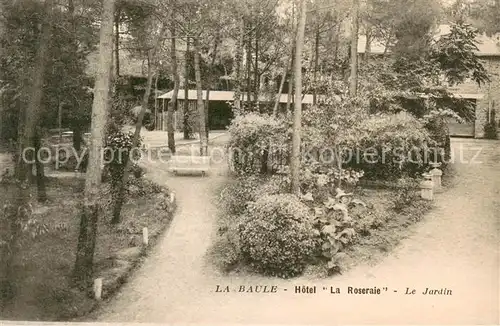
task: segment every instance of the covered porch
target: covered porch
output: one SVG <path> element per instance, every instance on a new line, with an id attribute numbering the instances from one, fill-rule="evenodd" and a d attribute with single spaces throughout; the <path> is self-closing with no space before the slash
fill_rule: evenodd
<path id="1" fill-rule="evenodd" d="M 225 130 L 229 125 L 234 116 L 234 114 L 231 106 L 234 100 L 234 91 L 210 91 L 208 103 L 208 122 L 209 130 Z M 167 108 L 168 104 L 172 98 L 173 90 L 156 97 L 160 101 L 158 110 L 156 114 L 158 130 L 166 130 L 167 120 Z M 178 94 L 177 103 L 174 118 L 174 129 L 180 131 L 183 129 L 184 115 L 184 110 L 186 98 L 185 90 L 181 89 Z M 191 113 L 192 125 L 196 128 L 198 123 L 197 98 L 197 90 L 190 89 L 187 93 L 188 109 Z M 259 96 L 259 104 L 262 106 L 272 106 L 275 102 L 276 95 L 271 99 L 267 96 Z M 311 105 L 313 102 L 313 94 L 305 94 L 301 102 L 306 105 Z M 279 100 L 279 105 L 283 108 L 287 105 L 288 94 L 281 94 Z M 203 100 L 206 106 L 206 101 L 207 91 L 203 89 L 202 94 Z M 241 101 L 246 102 L 248 98 L 246 92 L 241 95 Z"/>

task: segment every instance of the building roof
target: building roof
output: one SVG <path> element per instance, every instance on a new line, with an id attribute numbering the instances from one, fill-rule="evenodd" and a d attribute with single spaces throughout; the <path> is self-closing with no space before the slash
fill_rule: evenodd
<path id="1" fill-rule="evenodd" d="M 234 91 L 210 91 L 209 98 L 210 101 L 234 101 Z M 313 94 L 304 94 L 302 102 L 304 104 L 313 104 Z M 188 100 L 197 100 L 197 90 L 188 90 Z M 173 90 L 158 96 L 159 99 L 171 99 L 173 94 Z M 281 94 L 280 99 L 280 103 L 287 103 L 288 94 Z M 178 100 L 184 100 L 184 90 L 179 90 L 178 96 Z M 258 99 L 262 102 L 267 102 L 269 101 L 266 97 L 262 96 Z M 204 100 L 206 97 L 206 90 L 202 90 L 203 98 Z M 246 94 L 242 94 L 242 100 L 246 100 Z"/>
<path id="2" fill-rule="evenodd" d="M 484 34 L 480 34 L 476 39 L 478 43 L 477 45 L 478 49 L 476 53 L 477 56 L 500 56 L 500 35 L 489 37 Z M 385 49 L 385 45 L 381 42 L 377 40 L 372 40 L 370 54 L 383 54 Z M 443 24 L 438 26 L 436 30 L 435 38 L 439 38 L 450 33 L 451 29 L 450 25 Z M 366 39 L 366 35 L 360 35 L 358 41 L 358 53 L 363 54 L 365 51 Z"/>

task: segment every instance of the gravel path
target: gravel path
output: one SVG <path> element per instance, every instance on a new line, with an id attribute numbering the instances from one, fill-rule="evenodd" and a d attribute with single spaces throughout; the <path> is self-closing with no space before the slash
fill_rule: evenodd
<path id="1" fill-rule="evenodd" d="M 403 242 L 396 251 L 376 266 L 359 266 L 347 274 L 320 281 L 309 280 L 304 278 L 286 281 L 263 278 L 258 276 L 233 277 L 221 276 L 205 263 L 205 252 L 211 241 L 215 212 L 211 192 L 226 179 L 219 170 L 210 177 L 170 177 L 158 165 L 154 179 L 163 181 L 177 192 L 180 208 L 169 230 L 151 256 L 128 284 L 91 319 L 106 322 L 248 323 L 329 324 L 335 323 L 434 324 L 499 324 L 499 250 L 500 186 L 500 141 L 452 140 L 459 161 L 461 147 L 464 159 L 470 160 L 481 147 L 481 152 L 477 160 L 483 163 L 456 163 L 457 181 L 455 186 L 437 197 L 436 207 L 416 229 L 415 234 Z M 278 293 L 236 293 L 240 285 L 276 285 Z M 348 286 L 381 288 L 381 295 L 356 295 L 347 293 Z M 426 287 L 434 289 L 446 288 L 452 291 L 452 295 L 422 295 Z M 316 286 L 317 294 L 294 294 L 295 286 Z M 232 293 L 215 293 L 216 285 L 229 286 Z M 341 294 L 330 294 L 330 287 L 341 289 Z M 415 289 L 417 294 L 405 294 L 406 288 Z"/>

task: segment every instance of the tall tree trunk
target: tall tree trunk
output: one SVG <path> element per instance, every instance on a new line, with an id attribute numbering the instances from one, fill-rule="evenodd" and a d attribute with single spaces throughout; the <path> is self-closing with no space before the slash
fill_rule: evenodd
<path id="1" fill-rule="evenodd" d="M 200 155 L 204 156 L 208 155 L 208 145 L 205 128 L 205 107 L 203 102 L 203 98 L 201 81 L 200 58 L 200 49 L 199 38 L 195 36 L 194 43 L 194 64 L 196 84 L 197 96 L 197 108 L 199 116 L 199 124 L 200 146 Z"/>
<path id="2" fill-rule="evenodd" d="M 279 107 L 281 96 L 286 78 L 293 65 L 293 60 L 295 48 L 295 42 L 291 42 L 290 55 L 290 56 L 287 61 L 287 64 L 284 71 L 280 84 L 275 104 L 273 110 L 273 116 L 276 116 Z M 290 108 L 291 96 L 291 78 L 290 78 L 288 83 L 288 87 L 287 106 L 286 105 L 287 113 Z M 294 28 L 294 31 L 296 35 L 296 28 Z"/>
<path id="3" fill-rule="evenodd" d="M 120 25 L 120 18 L 121 12 L 120 8 L 118 8 L 116 14 L 114 22 L 115 26 L 115 39 L 114 43 L 115 49 L 114 48 L 115 62 L 114 66 L 115 70 L 115 75 L 117 79 L 120 75 L 120 60 L 119 53 L 120 37 L 120 33 L 119 29 Z"/>
<path id="4" fill-rule="evenodd" d="M 112 63 L 113 41 L 113 24 L 115 0 L 104 0 L 100 33 L 99 56 L 98 70 L 95 81 L 91 128 L 91 141 L 89 149 L 89 164 L 87 168 L 83 203 L 80 218 L 80 227 L 76 255 L 76 259 L 73 274 L 73 279 L 76 285 L 83 289 L 87 288 L 91 284 L 93 273 L 93 260 L 97 235 L 98 215 L 100 210 L 99 197 L 99 190 L 102 178 L 101 173 L 101 154 L 104 141 L 106 120 L 109 111 L 110 79 Z"/>
<path id="5" fill-rule="evenodd" d="M 259 89 L 260 85 L 259 68 L 258 61 L 259 55 L 258 50 L 259 52 L 259 41 L 258 28 L 256 28 L 255 35 L 255 48 L 254 69 L 254 101 L 258 108 L 259 102 Z"/>
<path id="6" fill-rule="evenodd" d="M 291 69 L 290 75 L 288 81 L 288 89 L 287 96 L 286 111 L 287 115 L 290 111 L 291 109 L 292 98 L 293 94 L 293 82 L 294 78 L 293 69 Z M 292 34 L 297 35 L 299 26 L 295 12 L 295 1 L 293 1 L 292 4 Z M 294 67 L 295 57 L 295 49 L 297 42 L 296 38 L 293 38 L 291 50 L 290 63 L 290 67 Z"/>
<path id="7" fill-rule="evenodd" d="M 191 38 L 187 37 L 186 42 L 185 62 L 184 91 L 183 114 L 183 131 L 185 140 L 191 139 L 192 135 L 192 132 L 190 124 L 189 100 L 188 92 L 189 88 L 189 61 L 190 43 L 190 39 Z"/>
<path id="8" fill-rule="evenodd" d="M 287 61 L 286 65 L 283 72 L 280 83 L 277 95 L 273 109 L 273 116 L 275 117 L 277 114 L 280 102 L 281 96 L 282 90 L 283 92 L 284 83 L 292 62 L 292 57 L 290 57 Z"/>
<path id="9" fill-rule="evenodd" d="M 357 94 L 358 82 L 358 42 L 359 20 L 359 0 L 353 0 L 352 26 L 351 52 L 351 67 L 349 89 L 349 95 L 354 98 Z"/>
<path id="10" fill-rule="evenodd" d="M 236 69 L 235 67 L 236 73 L 235 91 L 234 94 L 234 105 L 237 111 L 241 113 L 241 84 L 242 84 L 241 80 L 242 76 L 241 77 L 242 59 L 243 55 L 242 55 L 244 43 L 244 23 L 242 18 L 240 25 L 240 28 L 238 38 L 238 43 L 236 49 L 235 59 Z"/>
<path id="11" fill-rule="evenodd" d="M 174 79 L 174 88 L 171 100 L 168 104 L 167 113 L 167 128 L 168 142 L 168 146 L 172 154 L 175 154 L 176 150 L 175 145 L 174 116 L 174 112 L 177 105 L 177 100 L 179 91 L 180 81 L 179 73 L 178 69 L 176 47 L 176 31 L 173 23 L 171 29 L 171 49 L 170 54 L 172 71 Z"/>
<path id="12" fill-rule="evenodd" d="M 364 62 L 365 64 L 369 61 L 371 52 L 372 34 L 372 29 L 369 27 L 367 27 L 366 30 L 366 41 L 364 55 Z"/>
<path id="13" fill-rule="evenodd" d="M 384 47 L 383 56 L 385 57 L 386 53 L 387 54 L 392 37 L 392 30 L 389 30 L 388 34 Z"/>
<path id="14" fill-rule="evenodd" d="M 293 72 L 290 73 L 288 91 L 287 96 L 287 100 L 285 112 L 290 112 L 291 108 L 293 94 L 293 90 L 294 84 L 293 86 L 294 78 Z"/>
<path id="15" fill-rule="evenodd" d="M 158 100 L 157 96 L 158 92 L 158 78 L 159 78 L 158 74 L 155 75 L 154 88 L 154 117 L 153 124 L 154 122 L 153 129 L 154 130 L 158 130 L 158 122 L 159 118 L 158 111 Z"/>
<path id="16" fill-rule="evenodd" d="M 334 62 L 336 63 L 338 59 L 338 54 L 340 45 L 340 41 L 341 23 L 339 22 L 338 21 L 337 30 L 335 34 L 335 41 L 334 58 Z"/>
<path id="17" fill-rule="evenodd" d="M 294 80 L 294 73 L 295 72 L 291 71 L 288 81 L 288 90 L 286 108 L 286 112 L 290 112 L 293 94 Z M 295 65 L 296 44 L 295 40 L 294 45 L 292 50 L 291 59 L 291 67 Z"/>
<path id="18" fill-rule="evenodd" d="M 317 105 L 317 77 L 319 58 L 319 46 L 320 36 L 319 23 L 316 27 L 315 36 L 315 43 L 314 58 L 313 79 L 313 105 Z"/>
<path id="19" fill-rule="evenodd" d="M 35 157 L 36 176 L 37 192 L 37 196 L 38 202 L 42 202 L 42 203 L 47 201 L 47 195 L 45 181 L 44 166 L 40 160 L 40 155 L 37 154 Z M 37 127 L 35 132 L 34 141 L 34 145 L 35 153 L 39 153 L 42 146 L 41 141 L 42 135 L 40 127 Z"/>
<path id="20" fill-rule="evenodd" d="M 77 120 L 72 123 L 73 141 L 73 146 L 78 153 L 79 153 L 81 149 L 82 139 L 83 141 L 81 125 L 79 120 Z"/>
<path id="21" fill-rule="evenodd" d="M 4 292 L 14 295 L 15 289 L 12 282 L 13 278 L 13 268 L 19 248 L 19 240 L 22 230 L 22 224 L 29 220 L 31 189 L 30 180 L 32 176 L 33 167 L 32 165 L 36 157 L 36 152 L 28 149 L 34 148 L 37 128 L 43 96 L 43 87 L 46 64 L 48 58 L 50 41 L 51 39 L 53 0 L 47 0 L 44 5 L 44 9 L 45 13 L 43 21 L 31 77 L 31 83 L 29 87 L 30 100 L 25 108 L 21 110 L 20 119 L 24 120 L 18 125 L 19 141 L 16 166 L 16 178 L 18 182 L 18 186 L 12 207 L 6 215 L 9 222 L 10 236 L 8 243 L 9 252 L 1 252 L 8 257 L 1 256 L 0 292 L 2 295 L 2 299 L 10 299 L 10 297 L 3 297 Z M 22 154 L 26 151 L 25 155 Z"/>
<path id="22" fill-rule="evenodd" d="M 71 128 L 73 135 L 73 146 L 78 153 L 79 153 L 81 149 L 82 139 L 82 131 L 80 117 L 78 113 L 74 118 L 70 120 Z M 72 45 L 74 46 L 76 52 L 78 48 L 77 29 L 77 20 L 75 14 L 75 8 L 73 0 L 68 0 L 68 10 L 71 17 L 71 31 L 73 35 Z M 72 105 L 73 105 L 73 112 L 81 112 L 78 109 L 78 101 L 74 101 Z"/>
<path id="23" fill-rule="evenodd" d="M 252 44 L 251 32 L 249 32 L 247 36 L 247 47 L 246 45 L 247 51 L 246 49 L 247 55 L 246 59 L 247 81 L 246 89 L 247 97 L 247 110 L 252 110 L 251 107 L 251 96 L 250 98 L 252 86 L 251 79 L 251 71 L 252 59 L 252 55 L 251 42 Z"/>
<path id="24" fill-rule="evenodd" d="M 210 126 L 209 125 L 209 111 L 210 103 L 209 101 L 210 97 L 209 98 L 210 92 L 210 84 L 215 81 L 213 74 L 214 70 L 213 68 L 215 64 L 220 36 L 216 35 L 214 43 L 214 47 L 212 59 L 210 64 L 208 80 L 209 81 L 206 86 L 205 113 L 205 129 L 207 141 L 208 141 L 209 137 Z"/>
<path id="25" fill-rule="evenodd" d="M 143 96 L 141 108 L 137 120 L 134 133 L 132 139 L 132 149 L 138 148 L 140 139 L 140 133 L 143 126 L 143 121 L 148 105 L 153 83 L 153 78 L 156 72 L 156 56 L 159 49 L 165 28 L 165 25 L 163 25 L 154 46 L 148 53 L 148 63 L 147 82 L 145 92 Z M 135 159 L 128 154 L 125 165 L 121 181 L 118 185 L 118 192 L 116 201 L 113 208 L 113 215 L 111 220 L 111 224 L 119 224 L 121 221 L 121 212 L 125 199 L 126 190 L 131 168 L 134 160 Z"/>
<path id="26" fill-rule="evenodd" d="M 306 0 L 301 0 L 300 15 L 299 24 L 297 30 L 296 42 L 295 61 L 294 72 L 295 92 L 296 100 L 295 98 L 292 137 L 292 145 L 290 169 L 291 175 L 291 193 L 299 195 L 300 193 L 300 182 L 299 177 L 300 173 L 301 129 L 302 101 L 302 71 L 301 69 L 302 55 L 304 44 L 304 37 L 306 17 Z"/>

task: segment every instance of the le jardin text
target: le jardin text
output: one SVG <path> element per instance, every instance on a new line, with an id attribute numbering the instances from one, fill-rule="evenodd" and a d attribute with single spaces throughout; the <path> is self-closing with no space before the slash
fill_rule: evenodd
<path id="1" fill-rule="evenodd" d="M 447 288 L 433 288 L 427 287 L 419 290 L 407 287 L 402 290 L 392 289 L 385 287 L 358 287 L 348 286 L 343 288 L 332 286 L 319 286 L 299 285 L 288 288 L 283 287 L 279 287 L 275 285 L 240 285 L 236 286 L 222 285 L 217 285 L 214 292 L 219 293 L 255 293 L 270 294 L 282 292 L 290 292 L 296 294 L 315 294 L 322 293 L 337 294 L 360 295 L 378 295 L 386 293 L 393 293 L 407 295 L 411 295 L 448 296 L 452 295 L 452 290 Z"/>

